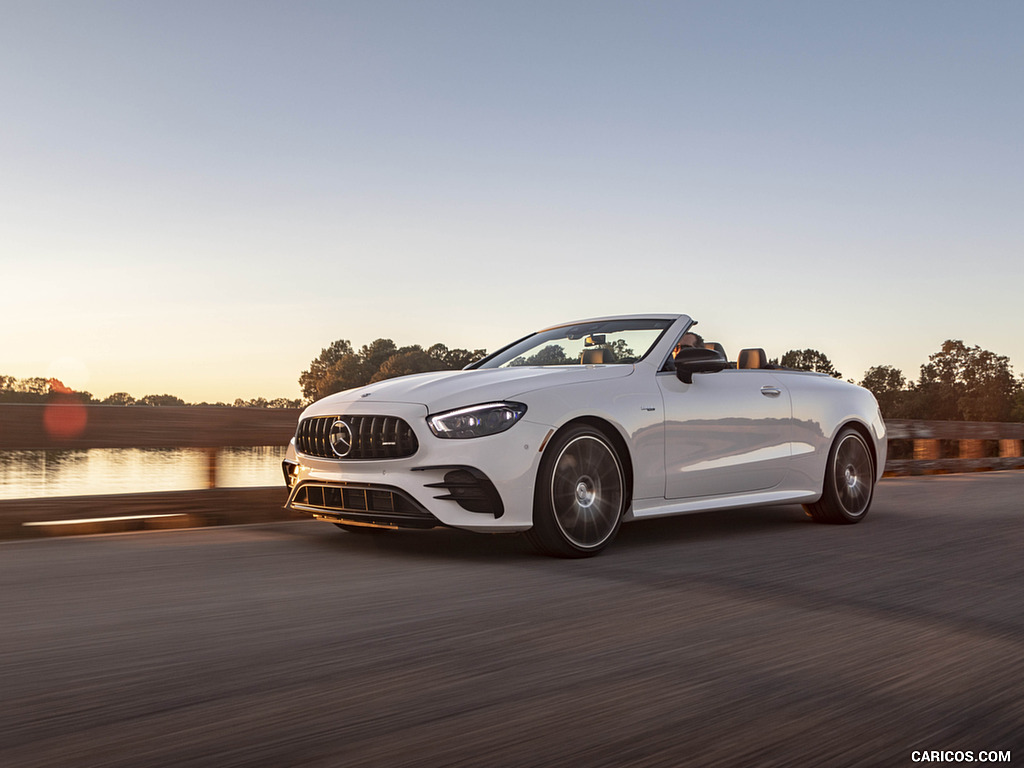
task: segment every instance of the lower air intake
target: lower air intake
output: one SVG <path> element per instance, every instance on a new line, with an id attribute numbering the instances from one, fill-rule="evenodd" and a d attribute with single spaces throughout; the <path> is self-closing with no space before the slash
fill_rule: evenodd
<path id="1" fill-rule="evenodd" d="M 436 518 L 401 490 L 387 486 L 339 484 L 329 484 L 314 482 L 304 482 L 294 489 L 287 503 L 288 508 L 315 514 L 340 522 L 349 521 L 373 525 L 410 528 L 430 528 L 441 524 Z"/>

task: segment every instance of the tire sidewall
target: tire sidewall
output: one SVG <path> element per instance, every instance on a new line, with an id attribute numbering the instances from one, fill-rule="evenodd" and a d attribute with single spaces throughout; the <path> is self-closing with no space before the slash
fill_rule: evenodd
<path id="1" fill-rule="evenodd" d="M 826 490 L 828 494 L 828 502 L 832 509 L 833 514 L 846 522 L 854 523 L 862 520 L 867 514 L 871 506 L 875 489 L 875 461 L 869 445 L 861 433 L 854 428 L 848 427 L 841 431 L 830 449 L 826 471 Z M 852 514 L 847 511 L 841 499 L 837 482 L 836 460 L 841 447 L 846 440 L 851 438 L 856 439 L 861 445 L 867 456 L 869 467 L 868 476 L 866 480 L 868 487 L 868 497 L 863 509 L 859 514 Z"/>
<path id="2" fill-rule="evenodd" d="M 589 557 L 597 554 L 607 547 L 616 537 L 626 508 L 626 480 L 622 457 L 614 443 L 604 431 L 586 424 L 575 424 L 556 434 L 547 447 L 538 469 L 534 495 L 534 515 L 533 528 L 528 532 L 534 544 L 547 553 L 563 557 Z M 552 502 L 552 481 L 556 465 L 566 448 L 573 442 L 584 437 L 597 439 L 616 461 L 620 494 L 619 506 L 613 528 L 599 543 L 591 546 L 583 546 L 571 539 L 562 528 L 557 519 Z"/>

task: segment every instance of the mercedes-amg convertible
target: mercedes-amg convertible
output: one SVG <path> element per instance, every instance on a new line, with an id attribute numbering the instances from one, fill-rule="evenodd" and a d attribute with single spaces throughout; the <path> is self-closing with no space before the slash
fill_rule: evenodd
<path id="1" fill-rule="evenodd" d="M 824 375 L 770 365 L 762 349 L 743 349 L 730 359 L 721 343 L 700 340 L 688 315 L 634 315 L 584 320 L 550 327 L 514 342 L 461 370 L 403 376 L 331 395 L 310 405 L 301 415 L 284 463 L 289 508 L 354 532 L 445 526 L 480 532 L 523 532 L 540 551 L 560 557 L 596 555 L 614 539 L 622 522 L 660 516 L 765 505 L 802 504 L 813 519 L 829 523 L 857 523 L 866 516 L 886 459 L 886 429 L 873 395 L 865 389 Z"/>

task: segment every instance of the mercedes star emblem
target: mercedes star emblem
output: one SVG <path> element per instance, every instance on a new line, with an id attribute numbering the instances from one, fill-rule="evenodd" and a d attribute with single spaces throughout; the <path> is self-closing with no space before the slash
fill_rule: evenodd
<path id="1" fill-rule="evenodd" d="M 329 434 L 329 442 L 334 453 L 340 458 L 346 457 L 351 452 L 353 441 L 353 435 L 350 427 L 345 421 L 338 419 L 332 424 Z"/>

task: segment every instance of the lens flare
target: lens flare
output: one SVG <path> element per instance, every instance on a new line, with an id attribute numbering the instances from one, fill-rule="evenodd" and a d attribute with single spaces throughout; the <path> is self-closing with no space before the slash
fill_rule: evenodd
<path id="1" fill-rule="evenodd" d="M 43 425 L 46 432 L 51 438 L 62 439 L 68 439 L 80 436 L 87 426 L 88 415 L 85 407 L 75 395 L 56 394 L 46 407 L 43 416 Z"/>

